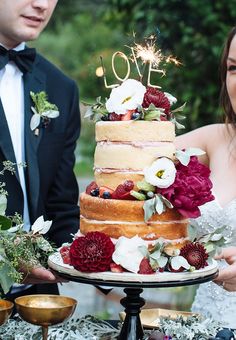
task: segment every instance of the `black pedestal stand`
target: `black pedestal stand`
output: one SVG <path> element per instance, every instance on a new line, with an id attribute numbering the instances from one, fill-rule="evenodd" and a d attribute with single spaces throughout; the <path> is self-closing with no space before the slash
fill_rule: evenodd
<path id="1" fill-rule="evenodd" d="M 203 277 L 191 279 L 191 274 L 189 275 L 190 279 L 187 279 L 183 281 L 144 282 L 132 281 L 121 281 L 105 280 L 94 278 L 86 278 L 78 276 L 73 276 L 69 274 L 56 270 L 57 274 L 62 277 L 66 278 L 67 280 L 87 284 L 91 284 L 95 286 L 123 287 L 127 297 L 121 298 L 121 304 L 125 307 L 125 311 L 126 315 L 118 340 L 142 340 L 144 335 L 142 325 L 141 326 L 140 313 L 141 309 L 145 304 L 145 300 L 140 296 L 143 291 L 143 288 L 160 288 L 175 287 L 193 285 L 210 281 L 214 279 L 218 274 L 217 270 L 212 274 Z"/>
<path id="2" fill-rule="evenodd" d="M 121 303 L 125 308 L 126 317 L 118 339 L 121 340 L 127 339 L 132 340 L 138 340 L 143 339 L 143 335 L 144 335 L 139 315 L 141 311 L 141 309 L 145 304 L 145 300 L 139 296 L 143 292 L 143 288 L 125 288 L 124 291 L 125 292 L 127 296 L 121 299 Z"/>
<path id="3" fill-rule="evenodd" d="M 210 281 L 212 281 L 218 274 L 217 266 L 207 274 L 206 272 L 204 277 L 202 274 L 197 277 L 191 277 L 191 273 L 187 273 L 186 278 L 180 280 L 176 280 L 179 275 L 168 276 L 168 280 L 164 281 L 149 280 L 147 276 L 143 282 L 138 281 L 134 281 L 134 277 L 131 273 L 130 279 L 126 279 L 126 281 L 119 281 L 123 274 L 116 274 L 111 279 L 111 273 L 107 277 L 107 273 L 99 273 L 99 278 L 91 273 L 87 276 L 82 273 L 76 272 L 76 276 L 72 274 L 68 268 L 63 266 L 60 261 L 62 261 L 59 253 L 55 253 L 49 257 L 49 265 L 58 275 L 67 279 L 67 280 L 97 286 L 109 286 L 108 290 L 112 287 L 120 287 L 124 288 L 124 292 L 126 295 L 120 302 L 125 308 L 126 315 L 118 340 L 142 340 L 144 335 L 140 317 L 141 308 L 145 305 L 145 300 L 140 296 L 143 292 L 143 288 L 158 288 L 177 287 L 193 285 Z M 136 278 L 140 280 L 140 277 Z M 174 277 L 176 281 L 173 281 Z"/>

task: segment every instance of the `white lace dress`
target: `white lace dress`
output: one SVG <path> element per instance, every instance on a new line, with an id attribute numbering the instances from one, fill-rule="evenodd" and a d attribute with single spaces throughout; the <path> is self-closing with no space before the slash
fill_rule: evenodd
<path id="1" fill-rule="evenodd" d="M 197 291 L 192 307 L 192 311 L 200 313 L 205 316 L 213 319 L 222 322 L 223 326 L 236 329 L 236 292 L 228 292 L 212 282 L 208 282 L 200 285 Z M 198 230 L 203 234 L 211 232 L 220 227 L 225 226 L 225 230 L 224 232 L 226 236 L 232 237 L 230 245 L 236 246 L 236 198 L 224 207 L 221 207 L 217 200 L 211 201 L 201 207 L 201 216 L 192 222 L 193 224 L 197 224 Z M 220 261 L 219 265 L 224 266 L 226 265 L 224 261 Z"/>

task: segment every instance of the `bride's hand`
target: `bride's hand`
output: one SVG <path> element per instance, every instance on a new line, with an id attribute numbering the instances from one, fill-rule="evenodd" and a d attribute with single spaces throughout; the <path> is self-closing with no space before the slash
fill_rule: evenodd
<path id="1" fill-rule="evenodd" d="M 219 270 L 219 274 L 218 276 L 214 281 L 215 283 L 223 287 L 225 290 L 230 291 L 236 291 L 236 247 L 230 247 L 223 249 L 221 253 L 214 258 L 217 260 L 224 260 L 230 265 L 225 268 Z"/>

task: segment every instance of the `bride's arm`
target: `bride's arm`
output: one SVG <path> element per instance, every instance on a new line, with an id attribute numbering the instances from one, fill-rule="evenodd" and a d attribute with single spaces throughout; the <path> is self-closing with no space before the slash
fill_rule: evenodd
<path id="1" fill-rule="evenodd" d="M 205 126 L 184 134 L 177 137 L 176 136 L 175 144 L 177 149 L 185 149 L 190 147 L 199 148 L 206 152 L 204 155 L 199 157 L 199 159 L 203 164 L 208 165 L 209 165 L 209 161 L 211 150 L 214 145 L 216 136 L 216 130 L 218 125 L 214 124 L 216 125 L 211 125 Z"/>

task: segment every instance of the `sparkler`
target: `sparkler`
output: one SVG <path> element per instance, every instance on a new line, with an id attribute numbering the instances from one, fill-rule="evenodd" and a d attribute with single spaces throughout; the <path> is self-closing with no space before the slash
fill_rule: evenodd
<path id="1" fill-rule="evenodd" d="M 122 52 L 118 51 L 113 54 L 112 59 L 112 70 L 114 75 L 116 79 L 122 82 L 128 78 L 130 74 L 130 66 L 129 59 L 135 64 L 141 82 L 144 74 L 140 70 L 138 61 L 139 59 L 144 66 L 149 65 L 148 72 L 147 81 L 147 85 L 151 87 L 158 88 L 162 88 L 157 85 L 151 84 L 151 73 L 153 72 L 162 74 L 161 75 L 162 78 L 166 73 L 164 69 L 160 68 L 160 63 L 174 63 L 177 67 L 182 63 L 171 55 L 166 57 L 162 53 L 161 49 L 157 49 L 156 39 L 157 41 L 156 35 L 153 34 L 145 38 L 145 42 L 144 45 L 140 44 L 134 42 L 134 46 L 126 46 L 130 48 L 132 53 L 130 58 L 129 58 Z M 116 71 L 115 64 L 115 58 L 119 57 L 124 59 L 127 65 L 127 72 L 124 78 L 119 77 Z M 101 58 L 102 65 L 104 76 L 104 82 L 106 88 L 113 88 L 119 85 L 118 84 L 110 85 L 108 87 L 105 74 L 105 69 Z M 134 38 L 136 33 L 133 33 Z"/>

